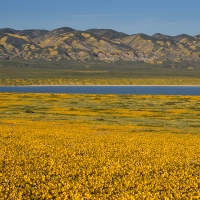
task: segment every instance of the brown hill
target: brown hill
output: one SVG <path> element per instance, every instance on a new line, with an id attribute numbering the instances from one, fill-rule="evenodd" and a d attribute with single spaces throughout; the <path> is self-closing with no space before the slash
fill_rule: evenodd
<path id="1" fill-rule="evenodd" d="M 109 62 L 114 62 L 119 60 L 132 61 L 138 60 L 150 63 L 160 63 L 168 61 L 174 61 L 178 62 L 185 61 L 200 61 L 200 35 L 195 36 L 195 37 L 184 34 L 176 36 L 169 36 L 158 33 L 152 36 L 150 36 L 143 34 L 137 34 L 129 35 L 109 29 L 91 29 L 84 31 L 80 31 L 66 27 L 61 28 L 50 31 L 44 30 L 16 30 L 7 28 L 3 29 L 0 29 L 0 59 L 14 59 L 37 60 L 78 60 L 83 62 L 87 60 L 99 60 Z"/>

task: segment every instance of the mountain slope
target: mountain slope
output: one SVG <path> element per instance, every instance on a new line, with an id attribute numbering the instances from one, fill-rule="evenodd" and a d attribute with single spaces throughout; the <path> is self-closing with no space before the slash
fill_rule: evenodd
<path id="1" fill-rule="evenodd" d="M 109 29 L 91 29 L 84 31 L 80 31 L 67 27 L 60 28 L 51 31 L 43 30 L 17 30 L 6 28 L 4 29 L 0 29 L 0 58 L 4 59 L 47 60 L 78 60 L 83 62 L 87 60 L 99 60 L 107 62 L 114 62 L 119 60 L 132 61 L 138 60 L 150 63 L 160 63 L 168 61 L 174 61 L 178 62 L 185 61 L 200 61 L 200 34 L 194 37 L 184 34 L 176 36 L 169 36 L 158 33 L 151 36 L 143 34 L 137 34 L 129 35 Z"/>
<path id="2" fill-rule="evenodd" d="M 95 34 L 100 36 L 103 37 L 110 39 L 115 39 L 124 37 L 128 36 L 127 34 L 120 32 L 115 31 L 111 29 L 90 29 L 86 30 L 86 32 Z"/>

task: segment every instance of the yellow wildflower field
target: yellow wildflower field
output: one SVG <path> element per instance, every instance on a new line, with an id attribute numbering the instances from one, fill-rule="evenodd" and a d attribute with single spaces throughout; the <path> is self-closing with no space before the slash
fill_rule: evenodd
<path id="1" fill-rule="evenodd" d="M 110 77 L 108 78 L 39 78 L 10 78 L 0 79 L 0 86 L 27 85 L 200 85 L 200 79 L 192 77 L 193 78 L 184 78 L 178 77 L 172 78 L 166 77 L 168 78 L 157 78 L 159 77 L 153 78 L 114 78 Z"/>
<path id="2" fill-rule="evenodd" d="M 200 97 L 192 96 L 110 95 L 47 94 L 26 94 L 0 93 L 0 199 L 107 199 L 164 199 L 200 199 L 200 114 Z"/>

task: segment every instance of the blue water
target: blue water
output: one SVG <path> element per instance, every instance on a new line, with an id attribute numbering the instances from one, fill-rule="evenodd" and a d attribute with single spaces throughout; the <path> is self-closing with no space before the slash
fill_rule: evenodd
<path id="1" fill-rule="evenodd" d="M 142 94 L 159 95 L 157 94 L 164 95 L 195 95 L 200 96 L 200 86 L 0 86 L 0 92 L 5 92 L 26 93 L 54 93 L 75 94 Z"/>

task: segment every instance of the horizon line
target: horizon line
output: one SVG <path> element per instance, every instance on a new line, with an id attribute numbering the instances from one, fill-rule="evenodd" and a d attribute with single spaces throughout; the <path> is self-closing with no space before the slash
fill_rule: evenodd
<path id="1" fill-rule="evenodd" d="M 17 31 L 21 31 L 36 30 L 42 30 L 51 32 L 52 31 L 59 29 L 66 28 L 73 29 L 75 31 L 79 31 L 86 32 L 86 31 L 94 29 L 99 30 L 107 30 L 116 31 L 116 32 L 125 34 L 129 36 L 134 35 L 140 34 L 144 34 L 149 36 L 153 36 L 157 34 L 160 34 L 166 36 L 171 36 L 173 37 L 181 35 L 186 35 L 194 37 L 200 35 L 200 34 L 194 35 L 190 35 L 185 33 L 181 33 L 176 35 L 172 35 L 164 34 L 159 32 L 152 34 L 154 35 L 149 35 L 145 33 L 142 32 L 129 34 L 122 31 L 118 31 L 113 29 L 105 28 L 90 28 L 85 30 L 81 30 L 73 28 L 66 26 L 61 27 L 52 29 L 46 29 L 38 28 L 22 29 L 17 29 L 8 27 L 2 28 L 0 28 L 0 30 L 5 29 L 9 29 Z"/>

